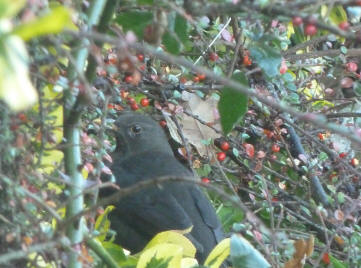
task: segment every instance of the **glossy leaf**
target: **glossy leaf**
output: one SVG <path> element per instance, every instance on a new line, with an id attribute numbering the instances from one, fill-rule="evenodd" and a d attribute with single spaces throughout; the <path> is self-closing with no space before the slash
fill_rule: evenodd
<path id="1" fill-rule="evenodd" d="M 229 255 L 230 253 L 230 240 L 231 239 L 227 238 L 223 240 L 210 252 L 204 264 L 211 268 L 218 268 L 225 260 Z"/>
<path id="2" fill-rule="evenodd" d="M 272 267 L 261 254 L 261 253 L 252 246 L 247 240 L 240 236 L 236 235 L 232 235 L 230 244 L 231 250 L 231 257 L 233 264 L 233 268 L 255 268 L 253 267 L 261 268 Z"/>
<path id="3" fill-rule="evenodd" d="M 256 61 L 259 66 L 263 71 L 266 75 L 267 77 L 271 78 L 276 76 L 279 75 L 279 68 L 282 61 L 282 57 L 279 51 L 274 48 L 262 43 L 258 42 L 255 45 L 251 46 L 249 50 L 251 54 L 252 59 Z"/>
<path id="4" fill-rule="evenodd" d="M 248 95 L 244 94 L 229 87 L 224 87 L 220 95 L 220 100 L 218 104 L 218 108 L 220 115 L 221 119 L 221 123 L 224 134 L 228 134 L 237 123 L 242 119 L 248 108 Z M 233 75 L 232 79 L 237 81 L 243 85 L 248 87 L 248 81 L 244 73 L 239 72 Z"/>
<path id="5" fill-rule="evenodd" d="M 196 253 L 196 249 L 194 245 L 192 244 L 190 240 L 183 235 L 177 232 L 173 231 L 166 231 L 164 232 L 158 233 L 147 245 L 144 250 L 146 250 L 155 246 L 159 244 L 172 244 L 180 246 L 183 248 L 183 255 L 189 257 L 194 257 Z"/>
<path id="6" fill-rule="evenodd" d="M 153 16 L 154 15 L 150 12 L 136 11 L 131 11 L 127 12 L 124 12 L 117 16 L 116 20 L 119 25 L 121 25 L 125 32 L 126 31 L 132 31 L 136 34 L 139 39 L 143 39 L 144 31 L 145 27 L 152 22 Z"/>

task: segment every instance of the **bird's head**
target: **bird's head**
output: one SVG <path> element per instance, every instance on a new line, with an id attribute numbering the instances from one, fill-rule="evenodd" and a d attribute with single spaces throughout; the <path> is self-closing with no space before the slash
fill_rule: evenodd
<path id="1" fill-rule="evenodd" d="M 143 153 L 148 151 L 157 152 L 172 154 L 172 150 L 168 143 L 167 138 L 163 130 L 158 123 L 148 116 L 142 114 L 136 113 L 128 112 L 120 115 L 115 122 L 116 140 L 117 144 L 116 151 L 121 152 L 121 154 L 125 156 L 129 156 L 135 154 Z"/>

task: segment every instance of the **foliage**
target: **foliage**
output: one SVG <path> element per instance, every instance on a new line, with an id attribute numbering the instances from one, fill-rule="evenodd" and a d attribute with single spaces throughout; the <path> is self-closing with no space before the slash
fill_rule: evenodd
<path id="1" fill-rule="evenodd" d="M 219 267 L 227 259 L 235 267 L 357 267 L 361 265 L 360 252 L 361 239 L 359 198 L 360 194 L 359 148 L 360 142 L 360 53 L 359 31 L 361 12 L 360 1 L 343 1 L 342 5 L 331 2 L 278 1 L 276 6 L 272 1 L 119 1 L 109 2 L 99 15 L 99 25 L 88 27 L 93 18 L 88 11 L 94 9 L 94 2 L 0 0 L 0 199 L 0 266 L 17 267 L 37 266 L 42 267 L 68 266 L 66 254 L 73 252 L 79 265 L 94 267 L 189 267 L 197 265 Z M 175 154 L 197 172 L 214 205 L 227 233 L 231 237 L 220 242 L 204 263 L 197 264 L 195 247 L 187 237 L 187 232 L 165 231 L 154 237 L 141 252 L 129 253 L 114 241 L 115 234 L 108 218 L 113 206 L 98 206 L 98 188 L 110 185 L 100 183 L 104 177 L 112 177 L 110 166 L 115 143 L 112 131 L 113 123 L 119 114 L 128 110 L 151 114 L 157 119 L 169 135 Z M 69 215 L 69 208 L 74 205 L 74 177 L 66 167 L 70 166 L 82 179 L 77 190 L 86 201 L 80 208 L 82 215 Z M 77 238 L 66 232 L 70 226 L 83 231 L 85 239 L 71 245 Z M 81 160 L 80 165 L 74 166 L 69 155 Z M 79 133 L 79 145 L 68 141 Z M 67 153 L 69 149 L 79 148 L 79 155 Z M 77 61 L 78 57 L 87 63 L 84 69 Z"/>

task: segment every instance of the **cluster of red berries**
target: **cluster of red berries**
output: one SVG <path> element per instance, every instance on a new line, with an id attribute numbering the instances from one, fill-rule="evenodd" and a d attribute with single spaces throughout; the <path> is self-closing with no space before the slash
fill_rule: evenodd
<path id="1" fill-rule="evenodd" d="M 139 109 L 139 105 L 136 102 L 134 98 L 130 97 L 128 97 L 127 100 L 127 102 L 130 107 L 133 111 L 135 111 Z M 142 98 L 139 102 L 142 107 L 146 107 L 149 106 L 149 99 L 147 98 Z"/>
<path id="2" fill-rule="evenodd" d="M 312 36 L 316 34 L 318 30 L 316 25 L 317 19 L 314 17 L 312 16 L 308 18 L 305 26 L 304 27 L 304 34 L 310 36 Z M 292 18 L 292 22 L 294 26 L 299 26 L 303 24 L 304 23 L 303 18 L 299 16 L 296 16 Z M 349 29 L 350 25 L 347 21 L 342 21 L 344 22 L 339 23 L 338 27 L 342 30 L 346 31 Z"/>
<path id="3" fill-rule="evenodd" d="M 222 143 L 221 141 L 220 147 L 222 151 L 223 152 L 218 152 L 217 155 L 217 160 L 221 162 L 225 160 L 226 156 L 226 153 L 224 153 L 230 149 L 230 146 L 228 142 L 227 141 L 223 141 Z"/>

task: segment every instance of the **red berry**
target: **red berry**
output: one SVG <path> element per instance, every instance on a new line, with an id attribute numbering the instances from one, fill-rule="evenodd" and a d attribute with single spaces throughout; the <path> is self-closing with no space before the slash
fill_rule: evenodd
<path id="1" fill-rule="evenodd" d="M 220 146 L 223 151 L 225 151 L 229 150 L 230 146 L 228 142 L 224 141 L 225 142 L 222 142 Z"/>
<path id="2" fill-rule="evenodd" d="M 204 177 L 203 179 L 202 177 L 202 182 L 205 183 L 209 183 L 210 181 L 210 179 L 206 177 Z"/>
<path id="3" fill-rule="evenodd" d="M 350 162 L 351 165 L 355 167 L 359 165 L 359 160 L 356 158 L 352 158 Z"/>
<path id="4" fill-rule="evenodd" d="M 323 133 L 318 133 L 318 137 L 321 141 L 325 139 L 325 137 Z"/>
<path id="5" fill-rule="evenodd" d="M 180 83 L 184 84 L 188 81 L 187 80 L 185 77 L 181 77 L 179 81 L 180 81 Z"/>
<path id="6" fill-rule="evenodd" d="M 211 54 L 210 52 L 209 59 L 214 62 L 218 60 L 219 58 L 218 54 L 214 52 L 212 52 Z"/>
<path id="7" fill-rule="evenodd" d="M 304 31 L 305 35 L 312 36 L 316 34 L 317 32 L 317 27 L 315 25 L 311 24 L 307 24 L 305 28 L 304 27 Z"/>
<path id="8" fill-rule="evenodd" d="M 200 80 L 198 76 L 194 76 L 196 77 L 193 77 L 193 82 L 198 83 Z"/>
<path id="9" fill-rule="evenodd" d="M 266 135 L 268 139 L 272 139 L 274 136 L 274 132 L 270 130 L 266 129 L 263 130 L 265 135 Z"/>
<path id="10" fill-rule="evenodd" d="M 329 263 L 330 265 L 330 258 L 328 253 L 327 252 L 323 254 L 322 259 L 323 262 L 328 265 Z"/>
<path id="11" fill-rule="evenodd" d="M 134 103 L 130 105 L 130 108 L 134 111 L 138 110 L 139 108 L 138 104 Z"/>
<path id="12" fill-rule="evenodd" d="M 347 21 L 343 21 L 345 22 L 341 22 L 338 26 L 341 30 L 347 31 L 349 29 L 350 25 Z"/>
<path id="13" fill-rule="evenodd" d="M 205 80 L 206 77 L 205 74 L 198 74 L 199 81 L 201 81 Z"/>
<path id="14" fill-rule="evenodd" d="M 243 65 L 247 66 L 245 67 L 252 65 L 252 61 L 248 55 L 245 55 L 243 58 Z"/>
<path id="15" fill-rule="evenodd" d="M 142 54 L 138 54 L 137 57 L 140 62 L 143 62 L 144 60 L 144 55 Z"/>
<path id="16" fill-rule="evenodd" d="M 130 104 L 135 104 L 135 99 L 131 97 L 127 97 L 127 103 Z"/>
<path id="17" fill-rule="evenodd" d="M 303 24 L 303 19 L 301 17 L 297 16 L 296 16 L 292 18 L 292 22 L 294 26 L 298 26 L 302 24 Z"/>
<path id="18" fill-rule="evenodd" d="M 135 111 L 139 109 L 139 108 L 138 104 L 134 103 L 133 102 L 130 106 L 133 111 Z"/>
<path id="19" fill-rule="evenodd" d="M 114 109 L 115 105 L 114 107 L 114 104 L 109 103 L 107 106 L 108 109 Z"/>
<path id="20" fill-rule="evenodd" d="M 165 128 L 167 126 L 167 122 L 165 120 L 161 120 L 159 123 L 162 128 Z"/>
<path id="21" fill-rule="evenodd" d="M 346 65 L 346 67 L 347 71 L 352 72 L 356 72 L 358 68 L 358 65 L 354 62 L 348 62 Z"/>
<path id="22" fill-rule="evenodd" d="M 282 74 L 286 73 L 286 72 L 288 69 L 288 67 L 285 61 L 286 60 L 282 60 L 280 68 L 280 74 Z"/>
<path id="23" fill-rule="evenodd" d="M 126 76 L 124 80 L 126 83 L 132 83 L 133 81 L 133 76 L 129 75 L 130 76 Z"/>
<path id="24" fill-rule="evenodd" d="M 271 150 L 275 153 L 279 152 L 280 150 L 280 146 L 276 144 L 273 144 L 271 148 Z"/>
<path id="25" fill-rule="evenodd" d="M 343 152 L 339 154 L 340 159 L 341 158 L 344 158 L 348 155 L 344 152 Z"/>
<path id="26" fill-rule="evenodd" d="M 218 151 L 217 156 L 218 161 L 222 162 L 223 161 L 225 160 L 226 156 L 227 155 L 223 152 L 219 152 Z"/>
<path id="27" fill-rule="evenodd" d="M 145 98 L 142 98 L 140 102 L 141 106 L 146 107 L 149 105 L 149 99 Z"/>
<path id="28" fill-rule="evenodd" d="M 26 123 L 27 121 L 27 117 L 24 113 L 20 113 L 19 112 L 18 117 L 22 123 Z"/>

